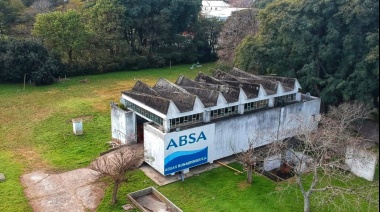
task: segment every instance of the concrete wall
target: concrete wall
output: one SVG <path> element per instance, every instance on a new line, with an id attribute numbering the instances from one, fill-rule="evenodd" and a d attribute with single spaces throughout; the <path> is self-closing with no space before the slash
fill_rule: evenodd
<path id="1" fill-rule="evenodd" d="M 264 161 L 263 167 L 265 171 L 270 171 L 280 167 L 281 165 L 281 154 L 277 155 L 273 155 L 265 158 Z"/>
<path id="2" fill-rule="evenodd" d="M 289 164 L 294 164 L 294 169 L 298 172 L 304 172 L 308 170 L 310 167 L 309 168 L 307 164 L 309 164 L 314 161 L 313 160 L 311 157 L 311 156 L 306 155 L 301 152 L 289 151 L 288 152 L 287 150 L 285 159 L 288 163 Z"/>
<path id="3" fill-rule="evenodd" d="M 164 174 L 164 167 L 165 149 L 164 136 L 165 134 L 152 126 L 148 123 L 144 123 L 144 150 L 145 150 L 144 154 L 145 162 L 146 162 L 151 166 L 155 168 L 156 170 L 162 174 Z"/>
<path id="4" fill-rule="evenodd" d="M 376 154 L 363 149 L 353 148 L 351 147 L 347 149 L 345 162 L 350 169 L 351 172 L 357 176 L 361 177 L 369 181 L 373 181 L 374 179 L 375 171 L 376 167 L 377 159 L 378 156 Z"/>
<path id="5" fill-rule="evenodd" d="M 136 116 L 134 112 L 132 111 L 125 111 L 119 108 L 116 104 L 112 103 L 111 104 L 111 125 L 112 139 L 114 139 L 118 140 L 123 144 L 133 144 L 137 142 L 136 123 Z"/>
<path id="6" fill-rule="evenodd" d="M 253 142 L 255 147 L 266 145 L 278 139 L 283 139 L 289 137 L 295 136 L 298 131 L 303 127 L 307 127 L 307 129 L 316 129 L 317 125 L 313 119 L 313 115 L 319 114 L 320 101 L 317 98 L 315 101 L 295 103 L 281 108 L 275 108 L 234 117 L 215 122 L 215 139 L 213 145 L 213 150 L 209 153 L 213 160 L 215 160 L 232 155 L 236 152 L 240 152 L 248 148 L 249 142 Z"/>

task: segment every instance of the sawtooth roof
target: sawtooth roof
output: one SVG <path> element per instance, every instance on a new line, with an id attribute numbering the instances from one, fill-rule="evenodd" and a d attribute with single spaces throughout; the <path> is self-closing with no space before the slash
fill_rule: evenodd
<path id="1" fill-rule="evenodd" d="M 267 95 L 276 94 L 279 84 L 281 84 L 285 92 L 294 90 L 296 79 L 283 77 L 254 75 L 235 68 L 234 68 L 227 73 L 217 69 L 212 76 L 206 75 L 200 72 L 194 80 L 188 78 L 184 76 L 180 76 L 175 83 L 162 78 L 158 80 L 154 87 L 150 87 L 141 81 L 137 81 L 132 90 L 122 92 L 123 94 L 132 98 L 166 115 L 172 101 L 181 113 L 193 110 L 196 99 L 198 98 L 206 108 L 216 106 L 220 94 L 229 103 L 238 102 L 241 88 L 249 99 L 257 98 L 259 94 L 260 86 L 264 89 Z"/>

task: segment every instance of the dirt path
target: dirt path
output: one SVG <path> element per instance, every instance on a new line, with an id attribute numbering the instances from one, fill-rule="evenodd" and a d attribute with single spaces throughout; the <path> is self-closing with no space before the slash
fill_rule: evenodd
<path id="1" fill-rule="evenodd" d="M 40 212 L 61 211 L 76 212 L 95 211 L 104 195 L 104 184 L 96 182 L 96 172 L 87 168 L 80 169 L 58 174 L 50 174 L 43 171 L 37 171 L 22 176 L 21 181 L 25 188 L 25 193 L 34 211 Z"/>

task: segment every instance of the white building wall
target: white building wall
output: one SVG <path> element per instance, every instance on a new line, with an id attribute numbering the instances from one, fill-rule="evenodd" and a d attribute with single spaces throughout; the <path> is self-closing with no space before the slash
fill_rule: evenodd
<path id="1" fill-rule="evenodd" d="M 364 149 L 349 147 L 346 152 L 346 157 L 345 162 L 350 169 L 351 172 L 357 176 L 361 177 L 369 181 L 373 181 L 374 179 L 376 168 L 377 161 L 378 157 L 375 153 L 368 151 Z"/>
<path id="2" fill-rule="evenodd" d="M 133 144 L 137 142 L 136 125 L 136 119 L 135 112 L 131 111 L 125 111 L 119 108 L 116 104 L 112 103 L 111 104 L 111 125 L 112 139 L 115 139 L 119 141 L 123 144 Z"/>
<path id="3" fill-rule="evenodd" d="M 270 171 L 280 167 L 281 165 L 281 154 L 277 154 L 279 155 L 274 155 L 267 157 L 264 159 L 264 163 L 263 166 L 265 171 Z"/>
<path id="4" fill-rule="evenodd" d="M 278 139 L 283 139 L 294 136 L 304 126 L 311 125 L 310 129 L 316 129 L 317 125 L 311 117 L 315 114 L 319 114 L 320 101 L 318 100 L 307 102 L 309 104 L 299 103 L 288 105 L 283 108 L 274 108 L 257 112 L 255 112 L 232 118 L 227 118 L 223 120 L 215 122 L 215 134 L 214 147 L 211 154 L 213 160 L 229 156 L 247 149 L 249 142 L 253 142 L 255 147 L 266 145 Z"/>
<path id="5" fill-rule="evenodd" d="M 165 134 L 148 124 L 144 124 L 144 154 L 145 162 L 156 169 L 156 170 L 162 174 L 164 173 L 164 142 L 164 136 Z"/>

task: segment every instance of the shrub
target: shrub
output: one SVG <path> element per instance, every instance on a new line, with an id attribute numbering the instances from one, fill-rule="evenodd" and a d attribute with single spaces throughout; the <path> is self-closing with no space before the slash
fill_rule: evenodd
<path id="1" fill-rule="evenodd" d="M 40 42 L 33 40 L 21 40 L 12 39 L 1 41 L 0 48 L 0 77 L 2 81 L 9 82 L 22 82 L 26 73 L 26 80 L 37 80 L 36 85 L 49 84 L 54 82 L 53 74 L 57 74 L 62 70 L 59 68 L 61 65 L 60 61 L 51 54 Z"/>
<path id="2" fill-rule="evenodd" d="M 151 55 L 153 56 L 149 56 L 148 61 L 149 59 L 149 66 L 155 68 L 159 68 L 165 66 L 165 59 L 161 56 L 155 55 Z"/>

